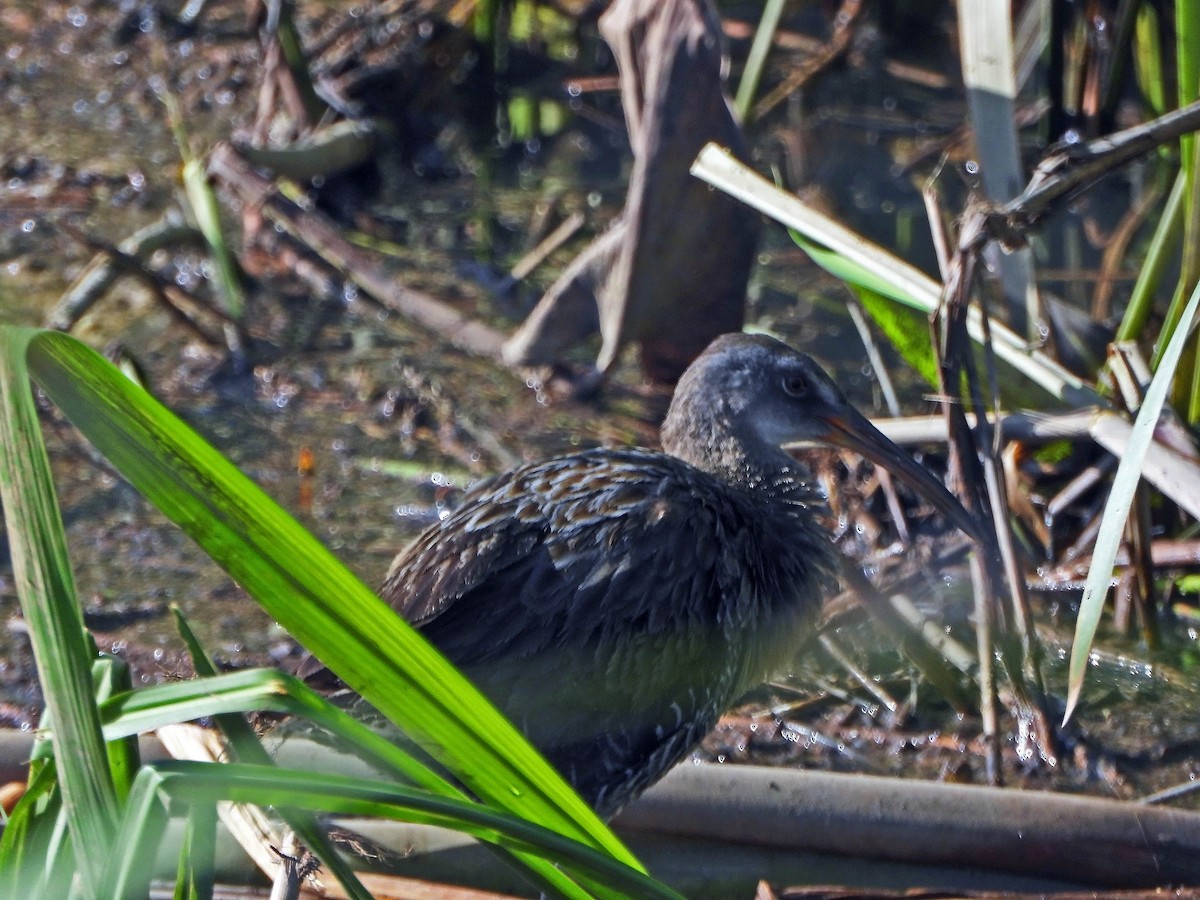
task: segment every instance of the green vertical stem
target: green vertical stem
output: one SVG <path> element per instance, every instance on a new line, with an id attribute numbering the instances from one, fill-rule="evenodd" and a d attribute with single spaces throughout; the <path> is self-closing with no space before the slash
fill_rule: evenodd
<path id="1" fill-rule="evenodd" d="M 1155 116 L 1162 116 L 1167 110 L 1167 88 L 1163 63 L 1162 49 L 1159 38 L 1159 22 L 1157 13 L 1151 5 L 1141 4 L 1138 11 L 1133 57 L 1136 78 L 1140 89 Z"/>
<path id="2" fill-rule="evenodd" d="M 187 892 L 184 896 L 198 900 L 211 900 L 214 892 L 215 853 L 218 818 L 216 803 L 200 803 L 189 806 L 186 830 L 186 852 L 180 856 L 181 868 L 186 858 L 187 868 L 185 878 Z"/>
<path id="3" fill-rule="evenodd" d="M 474 37 L 481 45 L 490 46 L 494 39 L 496 30 L 495 26 L 498 13 L 499 0 L 477 0 L 472 19 Z"/>
<path id="4" fill-rule="evenodd" d="M 294 18 L 290 4 L 281 3 L 276 34 L 285 62 L 302 103 L 308 121 L 305 124 L 311 127 L 317 124 L 329 109 L 320 98 L 313 83 L 308 61 Z"/>
<path id="5" fill-rule="evenodd" d="M 1184 223 L 1184 237 L 1180 279 L 1173 306 L 1180 304 L 1200 279 L 1200 201 L 1197 177 L 1197 153 L 1200 148 L 1192 134 L 1180 138 L 1180 155 L 1187 187 Z M 1179 102 L 1180 107 L 1194 101 L 1200 93 L 1200 8 L 1193 2 L 1176 2 L 1177 65 Z M 1200 372 L 1196 368 L 1197 346 L 1193 345 L 1186 350 L 1173 387 L 1173 398 L 1178 409 L 1186 409 L 1188 423 L 1200 421 Z M 1166 343 L 1166 333 L 1160 343 Z"/>
<path id="6" fill-rule="evenodd" d="M 1197 177 L 1197 156 L 1200 152 L 1200 143 L 1190 139 L 1184 156 L 1187 179 L 1185 202 L 1184 237 L 1180 279 L 1177 292 L 1180 297 L 1188 296 L 1200 279 L 1200 181 Z M 1174 386 L 1177 408 L 1186 410 L 1187 421 L 1192 424 L 1200 420 L 1200 370 L 1197 366 L 1199 343 L 1193 343 L 1185 352 Z M 1200 334 L 1194 340 L 1200 342 Z M 1186 394 L 1181 393 L 1186 386 Z"/>
<path id="7" fill-rule="evenodd" d="M 1144 481 L 1137 486 L 1127 524 L 1128 543 L 1131 569 L 1134 577 L 1134 601 L 1141 638 L 1151 651 L 1161 649 L 1161 638 L 1158 626 L 1159 616 L 1159 595 L 1153 575 L 1154 568 L 1151 552 L 1152 525 L 1151 520 L 1151 492 L 1148 483 Z"/>
<path id="8" fill-rule="evenodd" d="M 1176 176 L 1132 291 L 1129 303 L 1116 334 L 1116 341 L 1135 340 L 1141 333 L 1153 310 L 1155 297 L 1167 265 L 1175 256 L 1182 235 L 1185 180 L 1180 171 Z M 1168 313 L 1162 334 L 1168 334 L 1181 314 L 1183 305 L 1174 303 Z M 1160 340 L 1154 350 L 1152 363 L 1155 368 L 1168 341 Z"/>
<path id="9" fill-rule="evenodd" d="M 123 804 L 128 795 L 140 764 L 140 757 L 137 736 L 131 736 L 107 743 L 109 768 L 119 802 Z M 102 654 L 93 666 L 93 678 L 96 685 L 95 693 L 96 703 L 100 704 L 114 695 L 131 691 L 133 687 L 129 666 L 124 660 L 113 655 Z"/>
<path id="10" fill-rule="evenodd" d="M 1200 5 L 1188 0 L 1178 0 L 1175 4 L 1176 20 L 1178 107 L 1181 108 L 1196 100 L 1200 90 Z M 1191 149 L 1196 140 L 1192 134 L 1181 137 L 1181 154 L 1190 178 L 1193 161 Z"/>
<path id="11" fill-rule="evenodd" d="M 784 0 L 767 0 L 749 52 L 743 74 L 739 84 L 735 101 L 735 109 L 740 119 L 745 123 L 749 122 L 753 104 L 769 52 L 785 5 Z"/>

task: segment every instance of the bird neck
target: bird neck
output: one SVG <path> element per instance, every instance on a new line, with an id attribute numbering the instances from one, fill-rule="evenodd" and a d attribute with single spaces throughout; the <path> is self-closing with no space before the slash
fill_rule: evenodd
<path id="1" fill-rule="evenodd" d="M 761 439 L 746 422 L 739 423 L 724 410 L 714 409 L 695 410 L 673 404 L 663 425 L 661 435 L 663 448 L 668 453 L 729 483 L 753 490 L 765 490 L 772 494 L 799 492 L 812 495 L 811 474 L 806 466 L 793 458 L 780 447 Z"/>

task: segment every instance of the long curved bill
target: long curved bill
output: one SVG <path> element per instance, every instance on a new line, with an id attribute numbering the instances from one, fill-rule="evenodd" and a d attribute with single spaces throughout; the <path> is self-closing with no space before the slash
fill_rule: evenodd
<path id="1" fill-rule="evenodd" d="M 949 492 L 941 482 L 883 434 L 863 415 L 848 404 L 835 412 L 820 417 L 831 431 L 825 437 L 830 443 L 857 452 L 901 478 L 943 514 L 947 519 L 977 542 L 982 541 L 982 532 L 977 522 L 954 495 Z"/>

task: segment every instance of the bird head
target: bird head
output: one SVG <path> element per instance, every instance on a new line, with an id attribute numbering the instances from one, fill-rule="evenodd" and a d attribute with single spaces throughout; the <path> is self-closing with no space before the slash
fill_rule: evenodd
<path id="1" fill-rule="evenodd" d="M 884 435 L 848 401 L 833 381 L 812 358 L 768 336 L 740 334 L 721 335 L 698 357 L 680 379 L 663 430 L 663 444 L 668 451 L 694 462 L 696 456 L 713 460 L 739 453 L 743 459 L 761 460 L 779 459 L 781 444 L 818 444 L 842 447 L 857 452 L 904 480 L 963 531 L 977 539 L 981 536 L 977 523 L 942 483 Z"/>

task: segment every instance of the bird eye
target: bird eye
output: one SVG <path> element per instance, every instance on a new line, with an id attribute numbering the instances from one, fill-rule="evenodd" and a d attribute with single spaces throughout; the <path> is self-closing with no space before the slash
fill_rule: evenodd
<path id="1" fill-rule="evenodd" d="M 796 397 L 802 397 L 807 394 L 809 387 L 808 381 L 803 375 L 795 374 L 788 374 L 783 377 L 782 386 L 784 390 L 789 396 Z"/>

